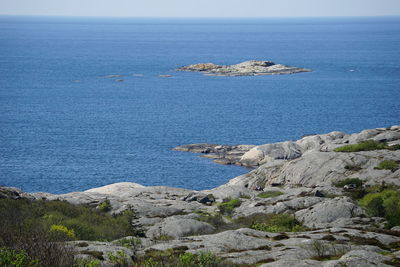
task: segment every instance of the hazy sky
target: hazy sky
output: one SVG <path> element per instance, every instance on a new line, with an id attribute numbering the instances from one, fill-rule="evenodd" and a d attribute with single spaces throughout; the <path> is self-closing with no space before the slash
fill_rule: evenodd
<path id="1" fill-rule="evenodd" d="M 265 17 L 320 16 L 367 16 L 400 15 L 400 0 L 0 0 L 0 14 L 35 15 L 92 16 L 120 16 L 151 17 Z"/>

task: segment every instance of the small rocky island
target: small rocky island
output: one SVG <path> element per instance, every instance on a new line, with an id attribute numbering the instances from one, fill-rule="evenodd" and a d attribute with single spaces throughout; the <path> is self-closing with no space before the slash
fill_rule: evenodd
<path id="1" fill-rule="evenodd" d="M 309 72 L 312 70 L 303 68 L 289 66 L 281 64 L 276 64 L 270 61 L 260 61 L 253 60 L 247 61 L 237 64 L 231 65 L 218 65 L 211 63 L 202 63 L 185 66 L 181 67 L 176 70 L 181 71 L 186 71 L 201 72 L 207 75 L 212 76 L 246 76 L 267 75 L 290 74 L 298 73 L 303 72 Z"/>
<path id="2" fill-rule="evenodd" d="M 128 226 L 135 231 L 121 232 L 118 239 L 109 237 L 107 241 L 91 233 L 89 241 L 80 236 L 79 220 L 74 219 L 72 224 L 62 220 L 60 211 L 39 217 L 56 223 L 58 234 L 64 233 L 70 239 L 66 243 L 73 252 L 74 258 L 86 261 L 95 261 L 100 265 L 79 265 L 84 266 L 275 266 L 314 266 L 335 267 L 400 266 L 400 126 L 393 127 L 372 129 L 352 134 L 340 132 L 304 136 L 298 140 L 259 145 L 240 145 L 196 144 L 179 146 L 174 150 L 201 153 L 221 164 L 235 164 L 254 168 L 248 173 L 237 177 L 214 189 L 199 191 L 161 186 L 148 187 L 133 183 L 119 183 L 89 190 L 58 195 L 45 193 L 27 193 L 14 188 L 0 187 L 0 201 L 9 201 L 8 207 L 13 207 L 25 199 L 33 210 L 34 203 L 57 205 L 83 205 L 98 211 L 92 216 L 109 215 L 130 217 Z M 112 226 L 111 235 L 118 231 L 118 227 Z M 3 211 L 0 221 L 8 216 Z"/>

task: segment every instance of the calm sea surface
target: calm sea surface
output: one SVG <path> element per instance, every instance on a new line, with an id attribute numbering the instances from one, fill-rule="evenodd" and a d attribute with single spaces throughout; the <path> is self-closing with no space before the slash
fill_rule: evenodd
<path id="1" fill-rule="evenodd" d="M 263 19 L 243 20 L 125 19 L 28 17 L 3 17 L 0 22 L 0 185 L 15 186 L 28 191 L 44 191 L 59 193 L 81 190 L 117 182 L 128 181 L 148 185 L 164 185 L 197 189 L 207 189 L 223 184 L 230 179 L 247 171 L 241 167 L 218 165 L 189 153 L 170 151 L 177 145 L 201 142 L 228 144 L 260 144 L 295 139 L 305 134 L 329 132 L 335 130 L 354 132 L 367 128 L 384 127 L 400 123 L 400 18 Z M 313 69 L 315 72 L 281 76 L 234 77 L 209 77 L 196 73 L 173 72 L 179 66 L 202 62 L 213 62 L 219 64 L 233 64 L 252 59 L 264 60 Z M 124 76 L 119 78 L 104 78 L 112 74 Z M 171 74 L 172 78 L 160 78 L 160 74 Z"/>

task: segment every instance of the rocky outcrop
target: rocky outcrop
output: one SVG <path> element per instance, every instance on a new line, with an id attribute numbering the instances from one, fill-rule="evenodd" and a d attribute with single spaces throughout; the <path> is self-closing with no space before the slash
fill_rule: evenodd
<path id="1" fill-rule="evenodd" d="M 234 164 L 238 164 L 243 155 L 256 146 L 253 145 L 238 145 L 234 146 L 228 145 L 220 145 L 214 144 L 201 143 L 197 144 L 193 144 L 178 146 L 172 150 L 180 151 L 205 154 L 201 156 L 212 159 L 215 162 L 221 164 L 227 164 L 225 165 Z"/>
<path id="2" fill-rule="evenodd" d="M 291 74 L 303 72 L 310 72 L 311 70 L 303 68 L 289 66 L 280 64 L 276 64 L 270 61 L 260 61 L 252 60 L 233 65 L 218 65 L 211 63 L 202 63 L 185 66 L 181 67 L 176 70 L 181 71 L 187 71 L 202 72 L 207 75 L 216 76 L 247 76 L 266 75 L 287 74 Z"/>
<path id="3" fill-rule="evenodd" d="M 237 145 L 233 146 L 210 144 L 195 144 L 179 146 L 175 148 L 175 150 L 199 153 L 204 153 L 207 157 L 219 159 L 214 162 L 221 163 L 229 162 L 229 164 L 233 164 L 251 167 L 256 167 L 271 162 L 275 162 L 281 160 L 287 161 L 299 158 L 309 152 L 331 152 L 338 147 L 350 144 L 356 144 L 368 140 L 372 140 L 380 142 L 385 142 L 389 145 L 393 145 L 400 144 L 400 126 L 394 126 L 386 128 L 380 128 L 361 131 L 360 133 L 348 134 L 336 131 L 330 133 L 324 134 L 307 135 L 295 141 L 289 141 L 266 144 L 256 146 L 252 145 Z M 336 158 L 339 154 L 335 152 L 334 157 Z"/>
<path id="4" fill-rule="evenodd" d="M 211 252 L 236 264 L 261 264 L 260 266 L 395 266 L 400 263 L 400 233 L 397 226 L 389 230 L 384 229 L 385 218 L 369 217 L 364 209 L 355 201 L 346 195 L 346 190 L 333 184 L 348 178 L 357 178 L 363 180 L 365 185 L 388 184 L 400 185 L 400 169 L 379 170 L 375 167 L 384 160 L 400 162 L 400 150 L 385 149 L 344 153 L 333 151 L 337 147 L 369 140 L 395 145 L 400 143 L 400 126 L 362 131 L 355 134 L 347 134 L 340 132 L 305 136 L 298 140 L 260 145 L 239 145 L 195 144 L 180 146 L 174 150 L 201 153 L 219 163 L 249 166 L 256 168 L 246 174 L 234 178 L 227 183 L 214 189 L 199 191 L 159 186 L 148 187 L 133 183 L 118 183 L 84 191 L 58 195 L 43 193 L 26 193 L 14 188 L 0 187 L 0 198 L 18 199 L 22 198 L 56 200 L 63 200 L 76 204 L 85 204 L 97 207 L 106 200 L 110 203 L 110 213 L 119 213 L 127 209 L 133 209 L 135 216 L 132 221 L 132 226 L 141 229 L 145 236 L 140 238 L 142 244 L 133 251 L 119 246 L 117 242 L 97 242 L 81 241 L 69 242 L 76 249 L 77 257 L 86 258 L 92 254 L 103 255 L 102 266 L 113 266 L 109 255 L 122 250 L 127 259 L 143 256 L 150 253 L 175 251 L 196 253 Z M 250 219 L 261 214 L 292 214 L 303 226 L 302 232 L 271 233 L 247 228 L 236 222 L 245 219 Z M 219 204 L 226 198 L 240 198 L 240 205 L 232 210 L 228 216 L 220 216 L 222 222 L 213 220 L 213 216 L 221 215 Z M 226 225 L 221 228 L 218 223 Z"/>

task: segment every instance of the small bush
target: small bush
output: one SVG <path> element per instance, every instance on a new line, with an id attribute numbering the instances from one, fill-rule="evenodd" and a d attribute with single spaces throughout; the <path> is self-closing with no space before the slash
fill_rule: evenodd
<path id="1" fill-rule="evenodd" d="M 240 265 L 232 264 L 221 259 L 221 258 L 210 252 L 201 252 L 200 254 L 196 254 L 185 252 L 185 250 L 180 250 L 168 249 L 164 251 L 154 250 L 147 250 L 146 254 L 143 258 L 139 258 L 135 260 L 135 266 L 142 267 L 165 267 L 169 266 L 180 267 L 190 267 L 194 266 L 199 267 L 213 267 L 244 266 Z M 187 249 L 187 247 L 184 248 Z"/>
<path id="2" fill-rule="evenodd" d="M 179 262 L 178 266 L 191 267 L 191 266 L 208 267 L 216 267 L 221 266 L 222 261 L 220 258 L 213 254 L 209 252 L 204 252 L 199 254 L 195 254 L 189 253 L 188 252 L 179 256 Z"/>
<path id="3" fill-rule="evenodd" d="M 363 185 L 363 181 L 357 178 L 348 178 L 346 179 L 345 179 L 334 184 L 337 187 L 343 187 L 347 185 L 354 184 L 357 186 L 355 187 L 359 187 Z"/>
<path id="4" fill-rule="evenodd" d="M 89 259 L 91 260 L 85 259 L 77 259 L 74 264 L 73 267 L 99 267 L 101 263 L 101 261 L 97 259 Z"/>
<path id="5" fill-rule="evenodd" d="M 98 206 L 98 208 L 100 211 L 107 212 L 111 209 L 111 205 L 109 200 L 107 198 L 105 201 L 101 202 Z"/>
<path id="6" fill-rule="evenodd" d="M 263 198 L 271 198 L 276 197 L 282 195 L 283 195 L 283 193 L 279 191 L 265 191 L 267 192 L 263 192 L 257 195 L 258 197 Z"/>
<path id="7" fill-rule="evenodd" d="M 339 147 L 333 150 L 336 152 L 350 152 L 367 151 L 384 149 L 389 148 L 383 143 L 377 142 L 373 140 L 368 140 L 364 141 L 359 143 L 360 144 L 347 145 Z"/>
<path id="8" fill-rule="evenodd" d="M 222 214 L 229 215 L 231 215 L 236 207 L 238 207 L 241 205 L 241 201 L 238 199 L 229 199 L 225 201 L 224 202 L 219 204 L 218 207 L 218 208 Z"/>
<path id="9" fill-rule="evenodd" d="M 117 265 L 118 266 L 128 266 L 128 258 L 127 254 L 123 251 L 117 251 L 115 254 L 111 252 L 110 251 L 107 255 L 109 259 L 110 262 Z"/>
<path id="10" fill-rule="evenodd" d="M 69 229 L 63 225 L 51 225 L 50 230 L 50 232 L 55 239 L 56 240 L 72 240 L 76 239 L 76 236 L 74 230 Z"/>
<path id="11" fill-rule="evenodd" d="M 364 207 L 369 215 L 374 216 L 384 217 L 388 222 L 387 227 L 391 227 L 395 226 L 400 225 L 400 192 L 396 190 L 390 189 L 386 189 L 381 192 L 375 193 L 370 193 L 366 195 L 359 201 L 360 205 Z"/>
<path id="12" fill-rule="evenodd" d="M 35 267 L 39 266 L 39 261 L 37 260 L 32 260 L 25 251 L 18 251 L 8 248 L 1 248 L 0 251 L 0 266 L 19 267 Z"/>
<path id="13" fill-rule="evenodd" d="M 258 220 L 251 225 L 251 228 L 256 230 L 268 232 L 297 232 L 304 231 L 305 229 L 295 218 L 293 215 L 287 214 L 270 214 L 264 218 L 260 221 L 261 220 Z"/>
<path id="14" fill-rule="evenodd" d="M 392 160 L 385 160 L 381 162 L 380 162 L 377 167 L 373 168 L 375 169 L 382 170 L 392 170 L 390 171 L 395 172 L 398 168 L 399 170 L 399 165 L 396 161 Z"/>

